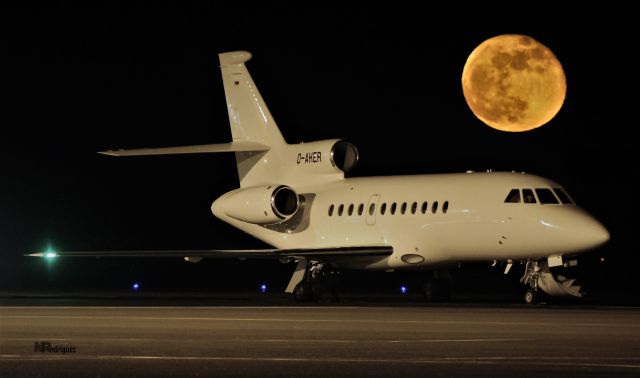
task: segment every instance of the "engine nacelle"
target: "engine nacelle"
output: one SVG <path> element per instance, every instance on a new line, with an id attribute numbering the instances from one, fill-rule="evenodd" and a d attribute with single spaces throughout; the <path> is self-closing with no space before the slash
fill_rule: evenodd
<path id="1" fill-rule="evenodd" d="M 262 186 L 238 189 L 226 194 L 215 202 L 213 206 L 214 214 L 218 216 L 217 212 L 221 211 L 228 216 L 245 222 L 259 224 L 272 224 L 284 221 L 292 216 L 297 211 L 299 204 L 298 194 L 291 188 L 285 185 L 270 185 L 268 186 Z"/>
<path id="2" fill-rule="evenodd" d="M 357 148 L 351 143 L 343 140 L 335 139 L 292 145 L 289 147 L 294 155 L 295 162 L 298 168 L 302 169 L 306 172 L 311 172 L 321 174 L 329 174 L 350 171 L 356 164 L 359 157 Z"/>

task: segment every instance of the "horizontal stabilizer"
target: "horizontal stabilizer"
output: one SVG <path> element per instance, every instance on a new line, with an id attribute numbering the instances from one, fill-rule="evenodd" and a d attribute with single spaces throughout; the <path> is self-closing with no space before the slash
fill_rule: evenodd
<path id="1" fill-rule="evenodd" d="M 276 249 L 227 250 L 186 250 L 164 251 L 102 251 L 80 252 L 43 252 L 27 254 L 27 256 L 52 258 L 61 257 L 191 257 L 214 258 L 250 258 L 263 259 L 287 257 L 296 258 L 318 258 L 357 257 L 387 256 L 392 254 L 393 248 L 389 246 L 353 246 L 351 247 L 314 248 Z"/>
<path id="2" fill-rule="evenodd" d="M 98 153 L 111 156 L 133 156 L 156 155 L 182 154 L 203 153 L 241 152 L 258 151 L 269 151 L 269 146 L 257 142 L 239 141 L 239 142 L 200 145 L 154 148 L 125 149 L 102 151 Z"/>

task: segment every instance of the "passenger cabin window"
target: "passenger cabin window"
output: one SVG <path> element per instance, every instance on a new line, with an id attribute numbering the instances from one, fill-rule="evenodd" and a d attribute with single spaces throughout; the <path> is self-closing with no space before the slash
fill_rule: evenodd
<path id="1" fill-rule="evenodd" d="M 416 213 L 417 209 L 417 202 L 413 202 L 411 208 L 411 213 L 414 214 Z"/>
<path id="2" fill-rule="evenodd" d="M 519 203 L 521 202 L 520 191 L 519 189 L 512 189 L 507 196 L 504 202 L 507 203 Z"/>
<path id="3" fill-rule="evenodd" d="M 371 203 L 373 204 L 370 204 L 369 209 L 369 215 L 372 216 L 374 215 L 375 211 L 375 203 Z"/>
<path id="4" fill-rule="evenodd" d="M 446 201 L 443 203 L 442 212 L 446 214 L 448 210 L 449 203 L 450 202 Z"/>
<path id="5" fill-rule="evenodd" d="M 559 204 L 558 200 L 550 189 L 546 188 L 536 188 L 535 191 L 539 200 L 541 204 Z"/>
<path id="6" fill-rule="evenodd" d="M 383 215 L 385 214 L 387 205 L 385 204 L 387 203 L 383 203 L 380 208 L 380 214 Z"/>
<path id="7" fill-rule="evenodd" d="M 364 209 L 364 204 L 360 203 L 362 204 L 359 204 L 358 209 L 358 214 L 360 217 L 363 213 Z"/>
<path id="8" fill-rule="evenodd" d="M 404 215 L 406 211 L 407 207 L 407 203 L 405 202 L 403 202 L 401 208 L 401 214 L 403 214 Z"/>
<path id="9" fill-rule="evenodd" d="M 432 213 L 436 213 L 438 209 L 438 203 L 436 200 L 434 203 L 433 201 L 432 208 Z"/>
<path id="10" fill-rule="evenodd" d="M 421 211 L 423 215 L 424 214 L 427 212 L 428 208 L 428 201 L 427 203 L 426 201 L 422 203 Z"/>
<path id="11" fill-rule="evenodd" d="M 563 204 L 574 204 L 574 202 L 572 200 L 565 191 L 561 188 L 553 188 L 553 190 L 557 196 Z"/>
<path id="12" fill-rule="evenodd" d="M 344 205 L 342 204 L 340 204 L 338 208 L 338 216 L 342 216 L 344 209 Z"/>
<path id="13" fill-rule="evenodd" d="M 391 214 L 394 215 L 396 211 L 397 206 L 395 202 L 391 204 L 390 211 Z"/>
<path id="14" fill-rule="evenodd" d="M 350 204 L 348 208 L 348 215 L 351 216 L 353 214 L 354 206 L 353 204 Z"/>
<path id="15" fill-rule="evenodd" d="M 331 216 L 333 215 L 334 207 L 334 206 L 332 203 L 329 207 L 328 211 L 328 215 Z"/>
<path id="16" fill-rule="evenodd" d="M 534 195 L 532 190 L 530 189 L 523 189 L 522 191 L 523 195 L 524 203 L 537 203 L 537 202 Z"/>

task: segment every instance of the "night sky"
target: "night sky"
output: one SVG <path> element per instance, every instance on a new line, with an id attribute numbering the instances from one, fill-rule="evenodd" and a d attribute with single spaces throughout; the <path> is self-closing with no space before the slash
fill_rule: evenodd
<path id="1" fill-rule="evenodd" d="M 639 259 L 635 239 L 640 226 L 634 182 L 639 179 L 635 132 L 637 128 L 637 30 L 629 10 L 583 9 L 578 13 L 546 13 L 539 9 L 465 10 L 464 16 L 477 18 L 474 22 L 463 21 L 460 9 L 426 12 L 416 9 L 356 9 L 222 8 L 213 5 L 175 8 L 67 7 L 2 9 L 2 79 L 0 89 L 3 112 L 0 142 L 0 290 L 29 292 L 98 290 L 126 291 L 133 280 L 141 280 L 149 290 L 218 290 L 236 286 L 248 288 L 267 279 L 276 287 L 285 285 L 294 266 L 270 262 L 206 261 L 197 265 L 178 260 L 138 259 L 60 259 L 53 264 L 21 255 L 51 246 L 59 250 L 145 250 L 267 247 L 212 216 L 209 205 L 219 196 L 238 186 L 233 154 L 116 158 L 99 155 L 95 151 L 117 148 L 156 147 L 227 142 L 231 139 L 217 53 L 247 49 L 255 56 L 247 65 L 288 143 L 341 137 L 354 143 L 360 151 L 360 163 L 348 176 L 357 176 L 500 170 L 529 172 L 561 182 L 579 204 L 603 222 L 612 234 L 609 245 L 586 255 L 579 274 L 611 289 L 633 294 L 640 286 L 634 279 Z M 549 47 L 561 61 L 567 77 L 567 98 L 558 115 L 544 127 L 527 133 L 505 133 L 491 129 L 475 118 L 464 101 L 460 80 L 466 57 L 484 39 L 508 33 L 529 35 Z"/>

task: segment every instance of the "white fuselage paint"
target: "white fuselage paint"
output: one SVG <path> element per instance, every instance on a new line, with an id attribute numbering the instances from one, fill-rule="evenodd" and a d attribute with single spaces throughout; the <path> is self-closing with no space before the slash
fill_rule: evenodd
<path id="1" fill-rule="evenodd" d="M 333 262 L 336 267 L 360 269 L 425 269 L 467 261 L 515 260 L 540 259 L 555 255 L 572 255 L 595 247 L 607 241 L 609 237 L 607 230 L 585 211 L 573 204 L 505 203 L 505 198 L 511 189 L 559 188 L 558 184 L 543 177 L 519 173 L 491 172 L 452 174 L 349 178 L 309 186 L 291 185 L 299 194 L 311 193 L 315 195 L 311 208 L 308 227 L 301 231 L 287 232 L 275 231 L 264 226 L 241 221 L 228 216 L 221 210 L 225 197 L 221 196 L 212 206 L 213 213 L 220 219 L 277 248 L 294 248 L 302 246 L 309 248 L 379 245 L 393 246 L 394 253 L 387 257 L 347 259 Z M 396 213 L 391 215 L 391 205 L 396 202 Z M 425 200 L 428 204 L 426 213 L 421 212 Z M 445 200 L 448 204 L 447 213 L 442 212 Z M 386 204 L 386 214 L 381 214 L 382 204 Z M 361 203 L 364 209 L 362 215 L 357 214 Z M 340 205 L 344 205 L 342 215 L 338 215 Z M 406 202 L 406 211 L 402 214 L 402 204 Z M 349 216 L 349 207 L 353 203 L 353 213 Z M 436 201 L 439 206 L 434 213 L 433 206 Z M 333 214 L 329 216 L 329 208 L 333 205 Z M 417 211 L 411 212 L 415 201 Z M 370 215 L 372 204 L 376 208 Z"/>

